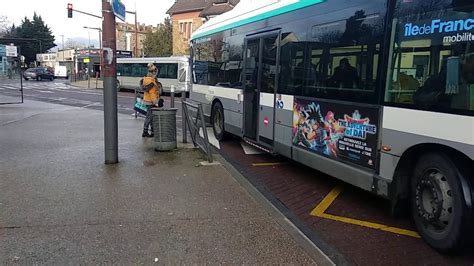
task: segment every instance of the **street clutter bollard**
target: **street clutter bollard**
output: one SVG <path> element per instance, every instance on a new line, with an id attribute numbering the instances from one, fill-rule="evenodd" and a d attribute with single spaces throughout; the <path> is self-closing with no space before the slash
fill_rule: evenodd
<path id="1" fill-rule="evenodd" d="M 187 123 L 184 112 L 184 107 L 185 109 L 184 103 L 186 100 L 186 93 L 187 92 L 183 91 L 181 97 L 182 115 L 182 136 L 183 140 L 182 141 L 183 143 L 187 143 Z"/>
<path id="2" fill-rule="evenodd" d="M 176 117 L 177 109 L 170 109 L 152 108 L 153 119 L 154 141 L 155 146 L 153 148 L 157 151 L 169 151 L 177 148 L 176 123 Z"/>
<path id="3" fill-rule="evenodd" d="M 175 86 L 173 85 L 171 85 L 170 90 L 171 103 L 170 104 L 171 108 L 175 108 Z"/>

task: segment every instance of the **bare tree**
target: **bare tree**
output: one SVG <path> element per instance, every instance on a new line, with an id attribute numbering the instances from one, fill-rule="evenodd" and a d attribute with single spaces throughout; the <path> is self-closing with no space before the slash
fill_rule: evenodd
<path id="1" fill-rule="evenodd" d="M 2 15 L 0 15 L 0 36 L 3 36 L 8 30 L 10 26 L 10 22 L 8 18 L 6 16 Z"/>
<path id="2" fill-rule="evenodd" d="M 85 47 L 87 46 L 83 43 L 73 39 L 67 39 L 65 43 L 65 48 L 68 49 L 80 49 Z"/>

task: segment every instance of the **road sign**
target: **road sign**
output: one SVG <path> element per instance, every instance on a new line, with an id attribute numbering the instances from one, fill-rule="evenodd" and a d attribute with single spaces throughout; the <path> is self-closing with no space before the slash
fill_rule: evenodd
<path id="1" fill-rule="evenodd" d="M 88 58 L 84 58 L 83 61 L 83 63 L 89 63 L 90 61 L 90 59 Z"/>
<path id="2" fill-rule="evenodd" d="M 5 45 L 6 51 L 6 56 L 9 57 L 16 57 L 18 56 L 17 51 L 17 47 L 15 46 L 7 45 L 6 47 Z"/>
<path id="3" fill-rule="evenodd" d="M 118 58 L 131 58 L 132 56 L 132 51 L 122 50 L 116 50 L 117 59 Z"/>
<path id="4" fill-rule="evenodd" d="M 117 17 L 121 20 L 125 22 L 125 16 L 126 12 L 125 5 L 119 0 L 112 0 L 112 8 L 115 15 Z"/>

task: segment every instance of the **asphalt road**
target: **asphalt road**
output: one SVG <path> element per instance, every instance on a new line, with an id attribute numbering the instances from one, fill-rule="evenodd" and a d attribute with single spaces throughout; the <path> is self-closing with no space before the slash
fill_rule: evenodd
<path id="1" fill-rule="evenodd" d="M 24 99 L 27 104 L 28 99 L 65 105 L 98 110 L 103 110 L 103 90 L 94 88 L 90 89 L 78 87 L 70 84 L 69 80 L 59 79 L 52 81 L 22 81 Z M 135 95 L 133 91 L 119 91 L 117 99 L 117 109 L 120 114 L 135 115 L 133 108 L 135 101 Z M 17 101 L 21 101 L 21 85 L 20 80 L 0 80 L 0 95 L 6 95 L 17 99 Z M 181 117 L 180 98 L 176 97 L 175 105 L 178 109 L 177 115 L 178 131 L 181 132 Z M 170 107 L 170 96 L 162 96 L 165 101 L 165 107 Z M 1 99 L 0 104 L 2 104 Z"/>
<path id="2" fill-rule="evenodd" d="M 103 91 L 96 89 L 86 89 L 77 87 L 69 84 L 68 80 L 56 79 L 53 81 L 23 81 L 24 95 L 26 101 L 29 99 L 42 101 L 61 104 L 85 108 L 98 109 L 103 110 Z M 15 97 L 21 101 L 20 80 L 0 80 L 0 94 Z M 133 112 L 134 94 L 129 92 L 119 92 L 117 104 L 119 113 L 126 114 L 132 114 Z"/>
<path id="3" fill-rule="evenodd" d="M 218 144 L 213 139 L 214 146 L 218 146 L 219 153 L 225 158 L 271 201 L 283 213 L 312 240 L 340 264 L 381 264 L 396 265 L 401 264 L 474 265 L 474 249 L 470 248 L 460 251 L 458 255 L 450 256 L 441 254 L 433 250 L 418 237 L 413 224 L 409 218 L 395 218 L 390 215 L 388 202 L 351 186 L 338 183 L 334 178 L 284 158 L 272 156 L 250 149 L 235 138 Z M 28 81 L 23 83 L 25 102 L 30 99 L 99 110 L 103 109 L 102 90 L 78 88 L 63 80 L 52 81 Z M 134 115 L 133 106 L 135 96 L 133 92 L 118 92 L 118 112 L 125 114 Z M 20 101 L 19 81 L 0 81 L 0 95 L 14 96 Z M 178 112 L 178 131 L 180 131 L 181 116 Z M 169 97 L 165 97 L 165 106 L 169 106 Z M 180 109 L 179 100 L 175 105 Z"/>

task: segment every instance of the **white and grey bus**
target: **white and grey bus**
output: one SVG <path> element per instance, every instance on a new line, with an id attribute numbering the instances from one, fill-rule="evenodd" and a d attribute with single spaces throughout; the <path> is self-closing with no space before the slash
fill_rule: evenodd
<path id="1" fill-rule="evenodd" d="M 158 80 L 163 85 L 163 92 L 170 92 L 171 86 L 175 86 L 175 92 L 188 91 L 191 84 L 191 78 L 188 70 L 189 66 L 189 57 L 183 56 L 179 57 L 161 57 L 139 58 L 117 58 L 117 77 L 119 89 L 124 88 L 133 89 L 137 87 L 140 79 L 144 77 L 147 73 L 147 63 L 154 63 L 159 70 Z"/>
<path id="2" fill-rule="evenodd" d="M 441 251 L 451 251 L 464 244 L 473 231 L 474 178 L 473 173 L 474 141 L 474 6 L 471 0 L 257 0 L 242 0 L 233 10 L 210 20 L 192 35 L 192 61 L 193 81 L 191 100 L 202 103 L 212 124 L 216 137 L 221 140 L 229 133 L 242 137 L 248 142 L 297 161 L 351 184 L 391 200 L 393 210 L 410 210 L 418 230 L 423 239 L 433 247 Z"/>

